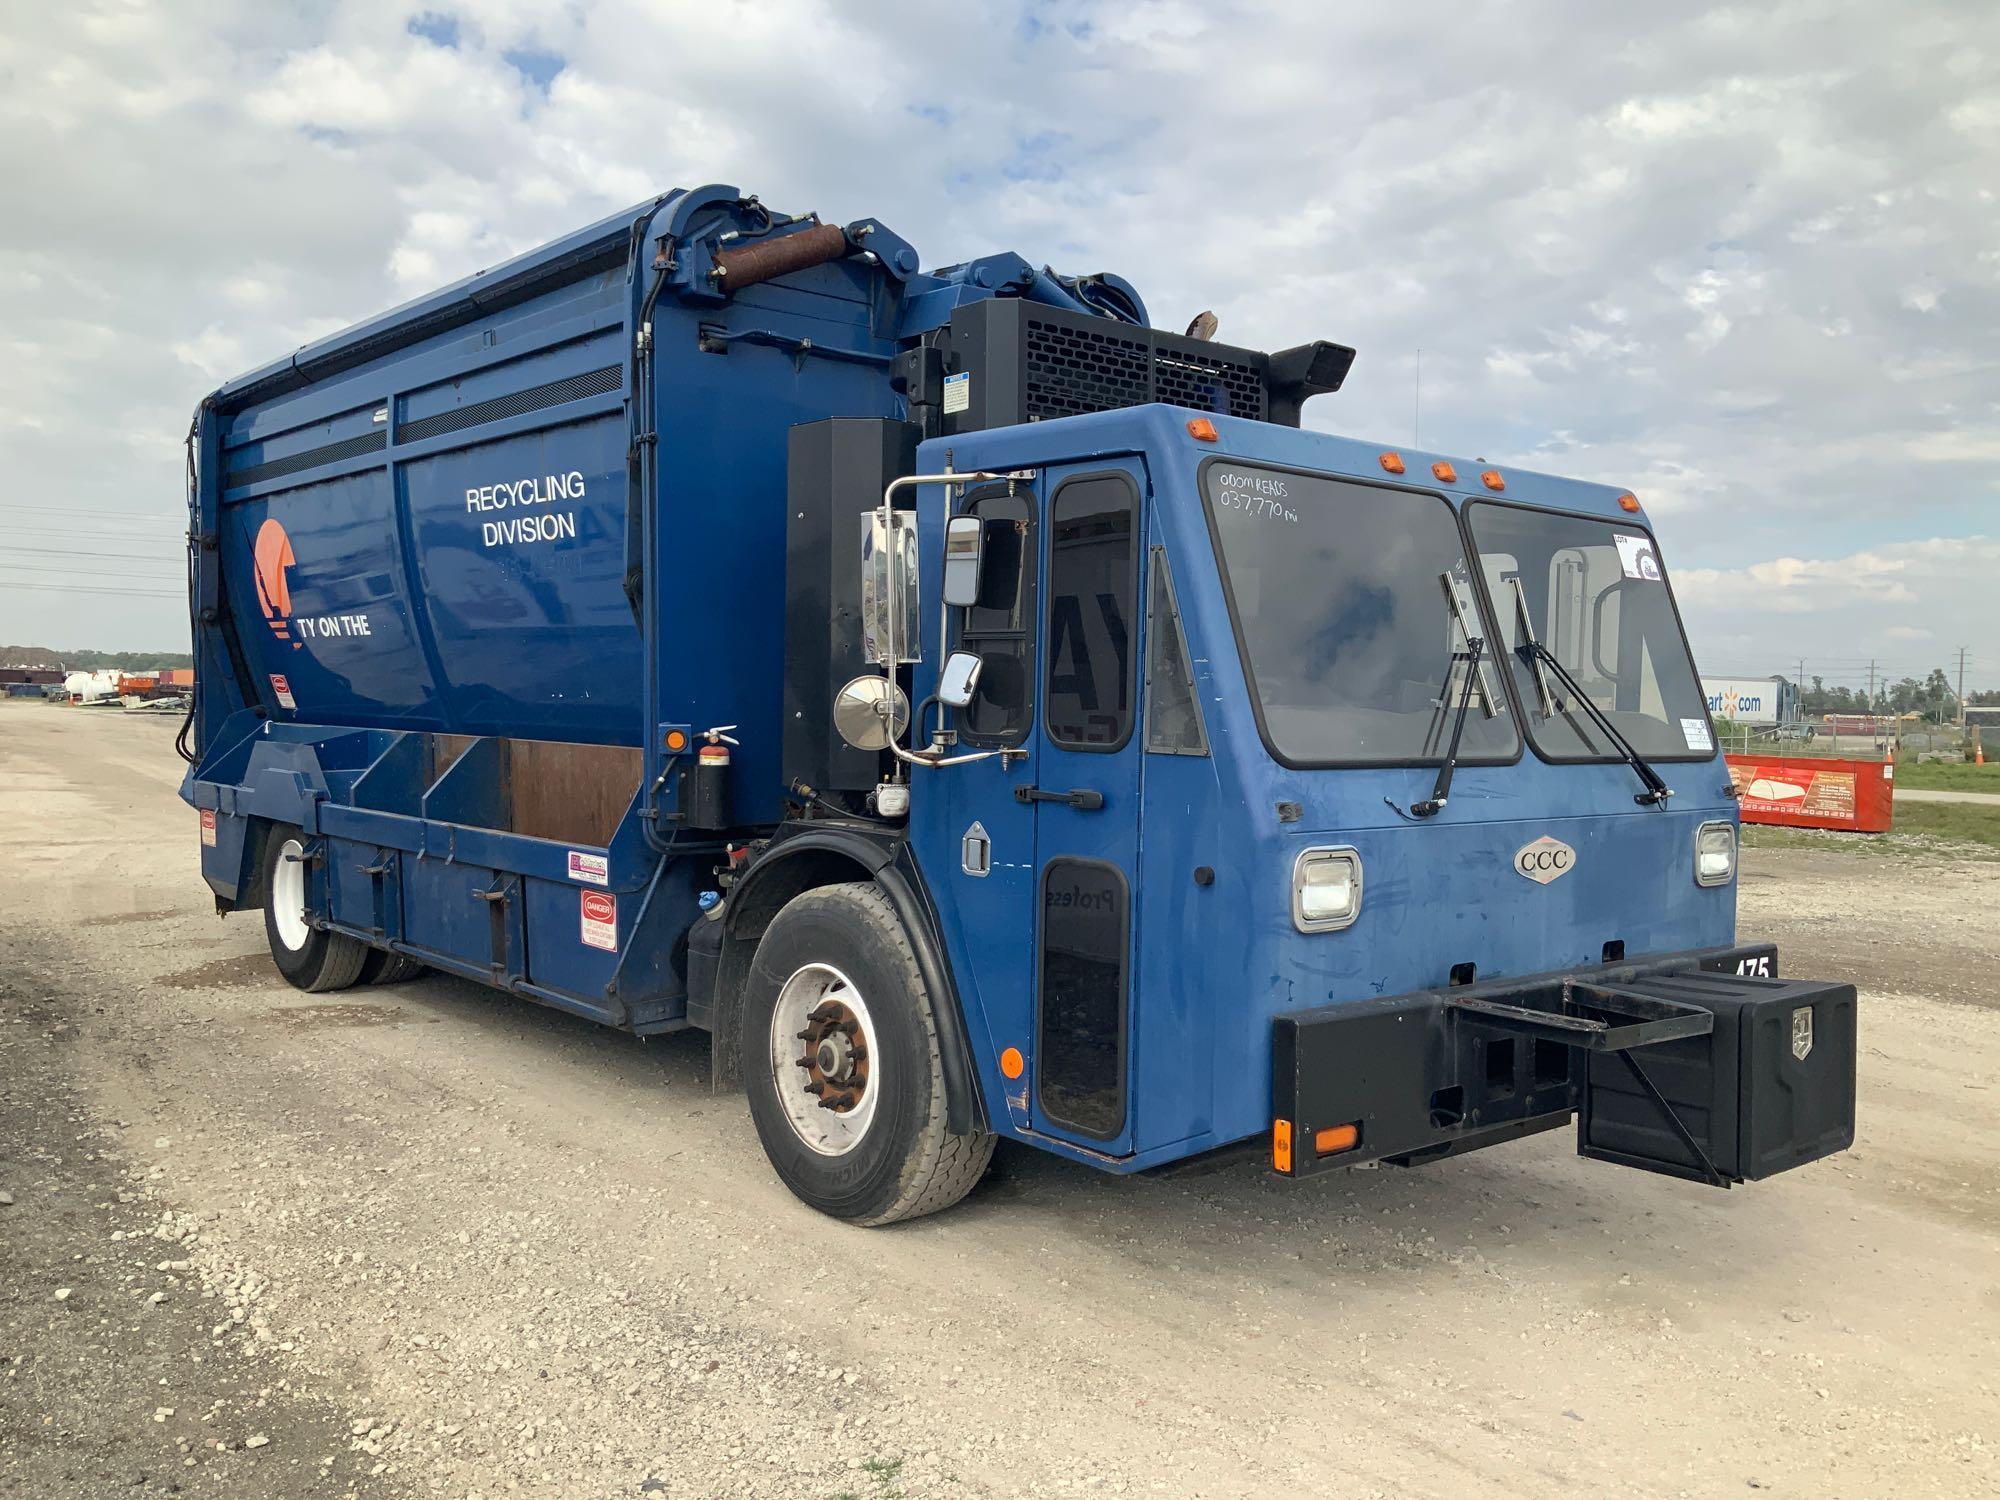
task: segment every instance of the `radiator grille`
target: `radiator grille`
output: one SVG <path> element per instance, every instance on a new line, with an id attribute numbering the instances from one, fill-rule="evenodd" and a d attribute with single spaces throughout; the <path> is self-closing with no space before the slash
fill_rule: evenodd
<path id="1" fill-rule="evenodd" d="M 1030 317 L 1027 321 L 1025 357 L 1025 418 L 1035 420 L 1123 408 L 1156 401 L 1254 420 L 1266 418 L 1266 394 L 1262 371 L 1254 363 L 1189 347 L 1168 350 L 1157 337 L 1123 331 L 1122 326 L 1088 327 Z"/>
<path id="2" fill-rule="evenodd" d="M 387 441 L 383 432 L 371 432 L 247 467 L 228 469 L 225 483 L 230 487 L 247 486 L 381 450 Z"/>
<path id="3" fill-rule="evenodd" d="M 1159 351 L 1155 357 L 1154 370 L 1158 401 L 1253 420 L 1263 420 L 1266 414 L 1264 380 L 1256 369 L 1239 361 L 1201 353 Z"/>
<path id="4" fill-rule="evenodd" d="M 398 428 L 399 442 L 413 442 L 573 401 L 620 390 L 622 383 L 622 368 L 613 365 L 403 423 Z"/>
<path id="5" fill-rule="evenodd" d="M 1082 328 L 1029 318 L 1026 348 L 1026 417 L 1035 420 L 1142 405 L 1151 399 L 1148 372 L 1151 351 L 1145 342 L 1106 329 Z"/>

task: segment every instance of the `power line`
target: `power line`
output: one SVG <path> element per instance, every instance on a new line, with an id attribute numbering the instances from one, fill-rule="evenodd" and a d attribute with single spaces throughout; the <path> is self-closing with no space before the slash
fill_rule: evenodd
<path id="1" fill-rule="evenodd" d="M 184 556 L 151 552 L 112 552 L 82 549 L 29 547 L 9 547 L 0 552 L 0 558 L 16 555 L 47 557 L 90 557 L 137 561 L 171 561 L 176 566 L 184 566 Z"/>
<path id="2" fill-rule="evenodd" d="M 156 591 L 86 586 L 65 587 L 61 585 L 33 583 L 10 583 L 6 586 L 12 590 L 31 590 L 81 594 L 110 595 L 128 598 L 185 600 L 186 596 L 182 591 Z"/>

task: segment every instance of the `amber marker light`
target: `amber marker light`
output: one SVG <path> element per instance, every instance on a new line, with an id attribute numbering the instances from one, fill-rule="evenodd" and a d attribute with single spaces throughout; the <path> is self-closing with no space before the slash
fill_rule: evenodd
<path id="1" fill-rule="evenodd" d="M 1637 513 L 1640 509 L 1640 502 L 1632 494 L 1625 494 L 1619 498 L 1618 503 L 1621 509 L 1628 513 Z"/>
<path id="2" fill-rule="evenodd" d="M 1445 483 L 1455 483 L 1457 479 L 1455 467 L 1449 461 L 1439 461 L 1432 464 L 1431 469 L 1434 476 L 1438 481 Z"/>
<path id="3" fill-rule="evenodd" d="M 1480 477 L 1483 485 L 1490 490 L 1498 492 L 1505 490 L 1505 482 L 1503 477 L 1497 470 L 1483 471 Z"/>
<path id="4" fill-rule="evenodd" d="M 1379 460 L 1381 467 L 1390 474 L 1400 475 L 1406 472 L 1406 465 L 1400 454 L 1393 451 L 1381 453 Z"/>
<path id="5" fill-rule="evenodd" d="M 688 738 L 686 733 L 679 729 L 673 729 L 668 732 L 665 738 L 665 748 L 671 752 L 678 752 L 684 750 L 688 744 Z"/>
<path id="6" fill-rule="evenodd" d="M 1289 1120 L 1279 1119 L 1274 1121 L 1272 1144 L 1273 1167 L 1279 1172 L 1289 1174 L 1293 1168 L 1293 1125 Z"/>
<path id="7" fill-rule="evenodd" d="M 1317 1156 L 1323 1157 L 1351 1150 L 1357 1146 L 1359 1141 L 1358 1123 L 1348 1123 L 1319 1129 L 1314 1136 L 1314 1149 Z"/>
<path id="8" fill-rule="evenodd" d="M 1219 441 L 1218 431 L 1210 419 L 1203 417 L 1196 417 L 1188 421 L 1186 425 L 1189 435 L 1197 441 L 1212 443 Z"/>
<path id="9" fill-rule="evenodd" d="M 1025 1070 L 1024 1056 L 1019 1049 L 1011 1046 L 1003 1050 L 1000 1056 L 1000 1067 L 1003 1074 L 1008 1080 L 1018 1080 Z"/>

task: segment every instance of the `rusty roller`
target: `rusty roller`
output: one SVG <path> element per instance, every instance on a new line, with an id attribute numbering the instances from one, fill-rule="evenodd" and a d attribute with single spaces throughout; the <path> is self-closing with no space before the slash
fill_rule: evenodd
<path id="1" fill-rule="evenodd" d="M 716 256 L 715 283 L 732 292 L 801 270 L 839 260 L 855 250 L 841 227 L 822 224 L 778 238 L 767 240 L 741 248 L 721 251 Z"/>

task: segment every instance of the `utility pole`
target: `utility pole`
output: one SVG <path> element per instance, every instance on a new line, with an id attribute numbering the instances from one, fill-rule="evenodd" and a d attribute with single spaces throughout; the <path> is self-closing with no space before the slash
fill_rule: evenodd
<path id="1" fill-rule="evenodd" d="M 1958 650 L 1957 694 L 1958 704 L 1958 722 L 1962 729 L 1966 723 L 1964 689 L 1964 677 L 1967 654 L 1967 647 L 1961 646 Z"/>
<path id="2" fill-rule="evenodd" d="M 1802 723 L 1806 717 L 1806 711 L 1804 701 L 1804 658 L 1800 657 L 1797 662 L 1797 674 L 1795 679 L 1797 695 L 1795 707 L 1798 720 Z"/>
<path id="3" fill-rule="evenodd" d="M 1868 683 L 1866 695 L 1866 710 L 1872 714 L 1874 707 L 1875 696 L 1874 685 L 1876 666 L 1875 660 L 1871 659 L 1868 668 Z"/>

